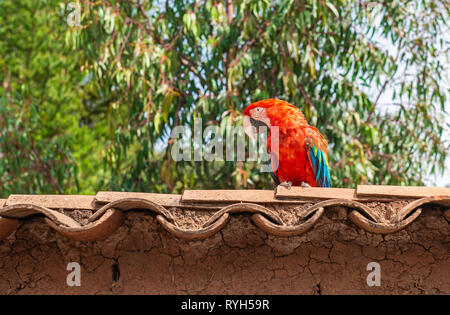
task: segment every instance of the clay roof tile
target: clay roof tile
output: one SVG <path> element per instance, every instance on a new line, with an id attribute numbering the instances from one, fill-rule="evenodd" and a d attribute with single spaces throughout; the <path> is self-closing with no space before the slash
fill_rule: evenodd
<path id="1" fill-rule="evenodd" d="M 275 191 L 269 190 L 186 190 L 182 195 L 170 194 L 126 192 L 98 192 L 96 196 L 60 195 L 11 195 L 6 199 L 0 199 L 0 239 L 5 238 L 30 218 L 37 215 L 44 217 L 46 223 L 59 232 L 70 238 L 83 241 L 92 241 L 106 238 L 119 228 L 123 221 L 124 213 L 129 210 L 142 209 L 153 213 L 160 224 L 174 236 L 186 239 L 203 239 L 216 233 L 228 224 L 231 216 L 244 213 L 250 215 L 254 224 L 267 233 L 282 236 L 299 235 L 314 227 L 328 208 L 339 207 L 347 212 L 347 217 L 359 227 L 373 233 L 393 233 L 405 228 L 424 212 L 424 208 L 432 204 L 438 205 L 446 219 L 450 221 L 450 188 L 360 185 L 356 189 L 336 188 L 326 188 L 278 187 Z M 183 225 L 186 215 L 184 211 L 190 211 L 190 216 L 197 215 L 196 224 L 187 226 Z"/>

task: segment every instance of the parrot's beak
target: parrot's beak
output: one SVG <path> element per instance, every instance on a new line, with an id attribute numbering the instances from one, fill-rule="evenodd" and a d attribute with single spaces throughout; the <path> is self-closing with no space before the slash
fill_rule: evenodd
<path id="1" fill-rule="evenodd" d="M 255 140 L 257 137 L 256 133 L 257 133 L 256 127 L 252 125 L 250 116 L 244 115 L 244 122 L 243 120 L 244 129 L 245 133 L 252 139 Z"/>

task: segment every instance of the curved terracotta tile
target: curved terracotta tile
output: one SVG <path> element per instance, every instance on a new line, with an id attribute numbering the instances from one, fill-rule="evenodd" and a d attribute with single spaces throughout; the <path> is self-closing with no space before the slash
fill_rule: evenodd
<path id="1" fill-rule="evenodd" d="M 253 215 L 252 214 L 252 219 L 255 224 L 261 229 L 267 233 L 279 236 L 287 237 L 292 236 L 300 235 L 306 232 L 314 226 L 324 213 L 324 208 L 321 207 L 315 210 L 317 211 L 308 219 L 304 222 L 300 224 L 292 225 L 278 225 L 273 223 L 268 220 L 262 215 L 258 213 Z"/>
<path id="2" fill-rule="evenodd" d="M 104 206 L 95 212 L 88 220 L 92 222 L 96 220 L 104 214 L 107 210 L 112 208 L 119 209 L 123 211 L 131 210 L 136 209 L 142 209 L 149 210 L 155 212 L 164 216 L 173 222 L 172 215 L 162 206 L 152 201 L 142 198 L 124 198 L 109 203 Z"/>
<path id="3" fill-rule="evenodd" d="M 124 216 L 122 211 L 111 208 L 109 209 L 97 220 L 84 226 L 78 227 L 69 227 L 58 225 L 49 219 L 45 218 L 45 221 L 54 229 L 60 233 L 72 239 L 80 241 L 95 241 L 104 240 L 117 230 L 121 225 L 123 221 Z"/>
<path id="4" fill-rule="evenodd" d="M 224 213 L 223 215 L 211 224 L 206 227 L 203 227 L 197 230 L 191 230 L 183 229 L 172 223 L 167 220 L 161 215 L 157 215 L 156 219 L 163 227 L 165 229 L 173 235 L 186 240 L 199 240 L 204 239 L 215 234 L 223 228 L 228 222 L 230 218 L 229 213 Z"/>
<path id="5" fill-rule="evenodd" d="M 80 227 L 80 224 L 71 218 L 55 210 L 53 210 L 43 207 L 31 204 L 16 204 L 0 209 L 0 216 L 3 217 L 13 219 L 23 219 L 30 216 L 38 214 L 42 214 L 47 217 L 54 222 L 60 225 L 64 225 L 70 227 Z"/>
<path id="6" fill-rule="evenodd" d="M 233 204 L 225 207 L 215 213 L 203 226 L 208 226 L 214 222 L 224 214 L 227 213 L 261 213 L 265 215 L 274 221 L 279 224 L 283 224 L 283 222 L 277 214 L 270 210 L 260 205 L 251 203 L 236 203 L 238 204 Z"/>
<path id="7" fill-rule="evenodd" d="M 23 221 L 13 219 L 9 219 L 0 217 L 0 240 L 6 238 L 19 227 L 22 222 Z"/>

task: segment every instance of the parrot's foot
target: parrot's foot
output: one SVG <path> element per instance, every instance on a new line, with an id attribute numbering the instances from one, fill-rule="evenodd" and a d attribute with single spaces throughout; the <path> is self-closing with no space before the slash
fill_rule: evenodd
<path id="1" fill-rule="evenodd" d="M 286 189 L 291 189 L 292 185 L 292 182 L 288 181 L 290 182 L 283 181 L 285 182 L 280 183 L 279 186 L 282 186 L 288 188 Z"/>
<path id="2" fill-rule="evenodd" d="M 301 187 L 308 188 L 312 186 L 308 184 L 309 183 L 303 182 L 301 183 Z"/>

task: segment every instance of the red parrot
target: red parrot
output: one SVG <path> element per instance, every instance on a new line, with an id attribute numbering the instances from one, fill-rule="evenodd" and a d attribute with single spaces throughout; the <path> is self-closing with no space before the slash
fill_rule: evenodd
<path id="1" fill-rule="evenodd" d="M 298 186 L 327 187 L 331 187 L 331 182 L 328 161 L 327 142 L 318 129 L 308 124 L 302 112 L 296 107 L 284 101 L 277 99 L 268 99 L 253 103 L 244 109 L 244 128 L 247 134 L 254 139 L 255 131 L 260 132 L 259 127 L 264 126 L 270 127 L 275 126 L 279 126 L 279 148 L 278 153 L 271 151 L 270 137 L 268 135 L 266 147 L 271 157 L 272 176 L 277 185 Z"/>

